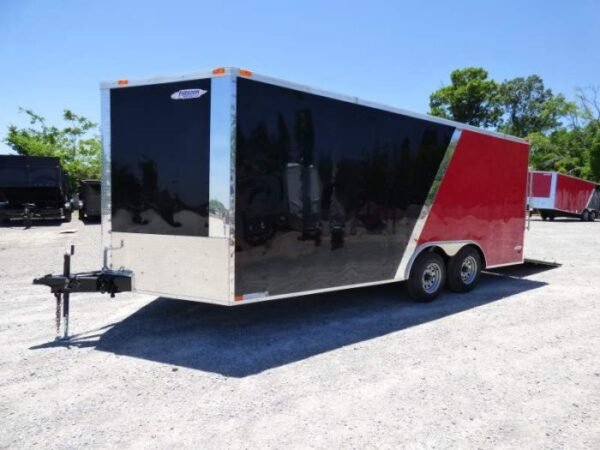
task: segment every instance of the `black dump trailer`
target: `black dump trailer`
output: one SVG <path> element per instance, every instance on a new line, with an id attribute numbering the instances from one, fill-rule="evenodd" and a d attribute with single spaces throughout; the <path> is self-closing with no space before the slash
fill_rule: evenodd
<path id="1" fill-rule="evenodd" d="M 0 155 L 0 221 L 5 221 L 13 219 L 22 219 L 29 224 L 33 218 L 46 218 L 61 219 L 67 222 L 71 221 L 72 211 L 72 206 L 67 178 L 60 166 L 59 158 L 50 157 L 37 157 L 10 155 Z"/>
<path id="2" fill-rule="evenodd" d="M 83 221 L 99 221 L 101 216 L 101 184 L 99 180 L 80 180 L 79 185 L 79 219 Z"/>

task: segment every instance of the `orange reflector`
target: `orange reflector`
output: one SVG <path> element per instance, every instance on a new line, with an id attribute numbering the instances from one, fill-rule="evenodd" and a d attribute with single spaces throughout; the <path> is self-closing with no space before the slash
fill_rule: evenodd
<path id="1" fill-rule="evenodd" d="M 234 301 L 242 301 L 243 299 L 243 295 L 235 295 L 234 297 Z"/>
<path id="2" fill-rule="evenodd" d="M 126 79 L 121 79 L 116 83 L 120 86 L 123 86 L 128 85 L 128 80 Z"/>
<path id="3" fill-rule="evenodd" d="M 216 68 L 211 72 L 215 75 L 221 75 L 225 73 L 225 68 Z"/>
<path id="4" fill-rule="evenodd" d="M 249 70 L 244 69 L 240 69 L 239 74 L 244 77 L 250 77 L 252 76 L 252 72 Z"/>

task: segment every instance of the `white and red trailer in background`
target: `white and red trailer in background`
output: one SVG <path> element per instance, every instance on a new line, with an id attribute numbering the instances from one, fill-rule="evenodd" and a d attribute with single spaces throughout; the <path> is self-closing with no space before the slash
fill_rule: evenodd
<path id="1" fill-rule="evenodd" d="M 529 205 L 531 209 L 538 210 L 543 220 L 552 220 L 556 217 L 576 217 L 588 222 L 600 218 L 600 185 L 593 182 L 556 172 L 542 171 L 530 171 L 530 182 Z"/>

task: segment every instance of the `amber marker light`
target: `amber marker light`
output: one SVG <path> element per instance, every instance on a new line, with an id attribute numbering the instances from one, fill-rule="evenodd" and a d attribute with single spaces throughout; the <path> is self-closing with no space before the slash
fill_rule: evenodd
<path id="1" fill-rule="evenodd" d="M 212 70 L 213 75 L 223 75 L 225 72 L 225 68 L 219 67 L 221 68 L 216 68 Z"/>
<path id="2" fill-rule="evenodd" d="M 252 72 L 250 70 L 244 69 L 240 69 L 239 74 L 244 77 L 250 77 L 252 76 Z"/>
<path id="3" fill-rule="evenodd" d="M 124 86 L 128 85 L 128 80 L 126 79 L 122 79 L 118 80 L 117 84 L 120 86 Z"/>

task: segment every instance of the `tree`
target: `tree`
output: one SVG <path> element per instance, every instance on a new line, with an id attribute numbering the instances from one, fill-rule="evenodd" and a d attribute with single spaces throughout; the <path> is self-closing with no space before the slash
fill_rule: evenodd
<path id="1" fill-rule="evenodd" d="M 589 86 L 585 88 L 576 88 L 576 95 L 580 108 L 583 120 L 600 124 L 600 86 Z"/>
<path id="2" fill-rule="evenodd" d="M 596 181 L 600 183 L 600 132 L 596 131 L 590 150 L 590 166 L 591 178 Z"/>
<path id="3" fill-rule="evenodd" d="M 488 79 L 488 72 L 482 68 L 476 67 L 453 70 L 450 76 L 451 84 L 435 91 L 430 97 L 430 114 L 481 127 L 493 127 L 498 125 L 502 115 L 502 111 L 499 101 L 499 86 L 494 80 Z"/>
<path id="4" fill-rule="evenodd" d="M 557 171 L 579 177 L 585 178 L 589 178 L 591 174 L 590 165 L 590 149 L 591 143 L 589 135 L 585 129 L 577 129 L 569 130 L 561 128 L 547 135 L 539 132 L 533 133 L 529 135 L 530 146 L 531 150 L 530 158 L 530 162 L 533 167 L 539 170 L 546 170 Z"/>
<path id="5" fill-rule="evenodd" d="M 579 103 L 579 113 L 580 121 L 584 123 L 583 128 L 588 137 L 589 147 L 589 158 L 590 178 L 596 181 L 600 181 L 600 86 L 590 86 L 585 88 L 578 88 L 575 93 Z"/>
<path id="6" fill-rule="evenodd" d="M 47 125 L 45 119 L 31 110 L 19 109 L 29 117 L 30 127 L 22 128 L 12 125 L 8 127 L 8 134 L 4 141 L 18 154 L 29 156 L 50 156 L 59 158 L 62 167 L 68 175 L 71 188 L 75 189 L 78 181 L 85 178 L 96 179 L 100 178 L 101 156 L 101 146 L 99 137 L 93 133 L 97 125 L 85 117 L 76 114 L 68 110 L 64 110 L 63 118 L 68 126 L 61 129 Z"/>
<path id="7" fill-rule="evenodd" d="M 531 75 L 526 78 L 520 77 L 504 81 L 499 87 L 500 100 L 505 116 L 504 123 L 499 127 L 499 131 L 520 137 L 525 137 L 532 133 L 542 133 L 551 131 L 561 127 L 562 119 L 576 111 L 577 107 L 576 103 L 568 102 L 562 94 L 554 95 L 551 89 L 545 88 L 542 78 L 537 75 Z"/>

